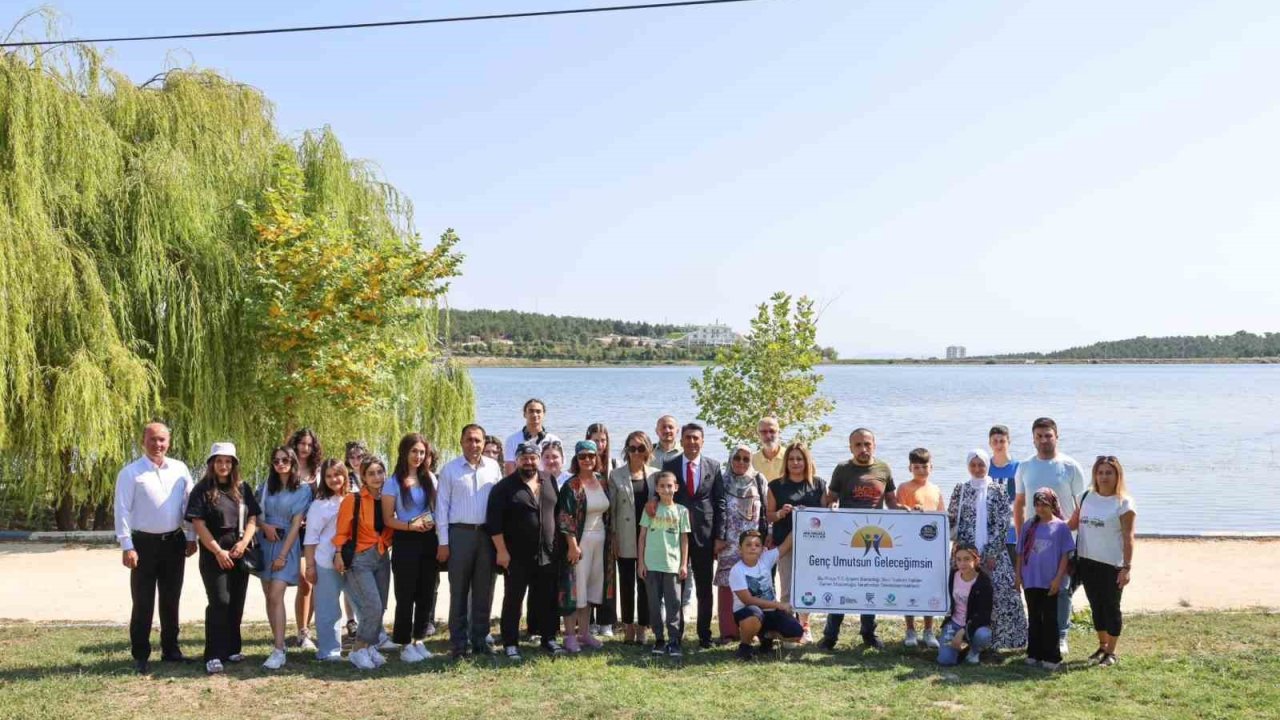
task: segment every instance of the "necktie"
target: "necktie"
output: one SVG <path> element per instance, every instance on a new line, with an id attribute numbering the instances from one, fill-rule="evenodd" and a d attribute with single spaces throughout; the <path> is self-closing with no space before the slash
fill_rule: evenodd
<path id="1" fill-rule="evenodd" d="M 686 462 L 686 484 L 689 489 L 689 493 L 691 496 L 695 494 L 697 489 L 696 486 L 694 466 L 692 462 Z"/>

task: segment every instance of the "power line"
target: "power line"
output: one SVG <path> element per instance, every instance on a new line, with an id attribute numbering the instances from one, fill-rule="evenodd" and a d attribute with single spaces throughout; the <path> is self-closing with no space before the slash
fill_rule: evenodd
<path id="1" fill-rule="evenodd" d="M 22 47 L 45 46 L 78 43 L 82 44 L 134 42 L 141 41 L 295 33 L 420 25 L 586 14 L 751 2 L 755 0 L 681 0 L 675 2 L 653 3 L 511 13 L 406 20 L 262 29 L 141 36 L 109 37 L 105 38 L 7 42 L 0 43 L 0 47 Z"/>

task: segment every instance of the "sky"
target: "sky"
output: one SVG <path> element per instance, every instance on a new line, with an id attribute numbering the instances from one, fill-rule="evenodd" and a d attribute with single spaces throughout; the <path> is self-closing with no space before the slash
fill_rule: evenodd
<path id="1" fill-rule="evenodd" d="M 966 345 L 969 355 L 1055 349 L 1135 336 L 1280 331 L 1280 95 L 1272 76 L 1280 61 L 1280 2 L 857 2 L 850 0 L 759 0 L 740 4 L 597 15 L 238 38 L 115 44 L 110 63 L 141 82 L 171 66 L 207 66 L 260 89 L 274 102 L 280 129 L 290 136 L 328 124 L 351 155 L 369 160 L 414 203 L 416 226 L 429 243 L 449 226 L 458 232 L 466 262 L 447 299 L 452 306 L 696 324 L 723 322 L 745 332 L 755 307 L 777 290 L 811 297 L 822 309 L 817 340 L 845 357 L 940 356 L 948 344 Z M 621 0 L 438 0 L 430 2 L 219 2 L 54 0 L 65 37 L 172 33 L 389 20 L 619 4 Z M 2 27 L 36 3 L 0 0 Z"/>

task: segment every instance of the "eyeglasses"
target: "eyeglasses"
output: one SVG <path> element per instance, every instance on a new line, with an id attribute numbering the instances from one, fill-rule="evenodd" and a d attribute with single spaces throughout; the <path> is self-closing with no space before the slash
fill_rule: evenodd
<path id="1" fill-rule="evenodd" d="M 643 446 L 634 445 L 630 445 L 626 448 L 629 453 L 642 453 L 648 450 Z"/>
<path id="2" fill-rule="evenodd" d="M 757 434 L 764 435 L 777 435 L 779 431 L 772 429 L 760 429 Z"/>
<path id="3" fill-rule="evenodd" d="M 739 462 L 750 462 L 750 456 L 742 456 L 738 455 L 731 458 L 732 461 Z"/>
<path id="4" fill-rule="evenodd" d="M 277 457 L 272 459 L 272 465 L 290 465 L 290 459 L 286 457 Z"/>

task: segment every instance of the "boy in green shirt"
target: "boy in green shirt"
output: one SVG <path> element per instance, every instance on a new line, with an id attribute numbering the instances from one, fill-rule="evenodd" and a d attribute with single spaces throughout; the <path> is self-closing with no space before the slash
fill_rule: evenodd
<path id="1" fill-rule="evenodd" d="M 684 626 L 680 584 L 686 580 L 688 573 L 688 546 L 691 527 L 688 511 L 684 506 L 675 503 L 676 479 L 673 473 L 663 472 L 657 477 L 655 487 L 659 500 L 653 515 L 642 513 L 640 523 L 642 529 L 638 551 L 639 560 L 638 575 L 645 580 L 650 618 L 655 637 L 651 652 L 656 655 L 665 653 L 672 657 L 680 657 Z M 666 611 L 665 632 L 670 637 L 664 648 L 664 606 Z"/>

